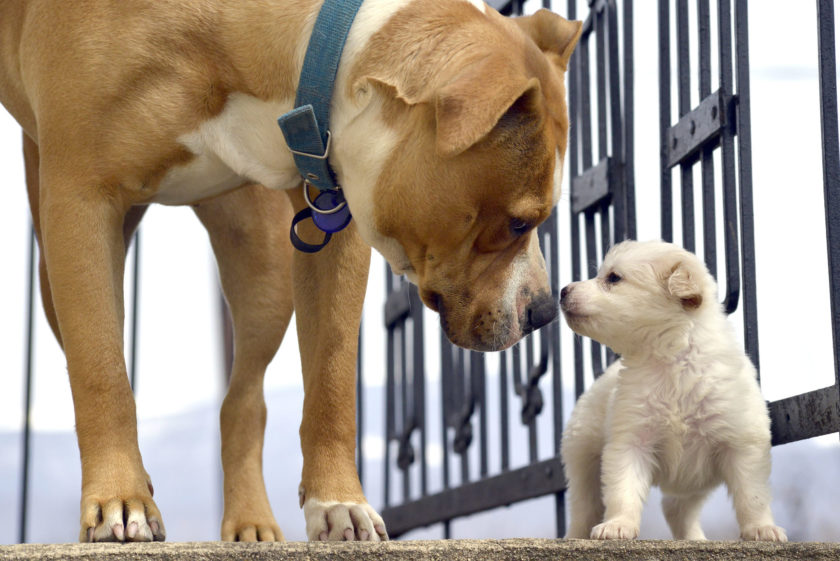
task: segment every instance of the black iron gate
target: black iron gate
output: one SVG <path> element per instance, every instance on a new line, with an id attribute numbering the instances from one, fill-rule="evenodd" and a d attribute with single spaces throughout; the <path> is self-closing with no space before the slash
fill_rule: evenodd
<path id="1" fill-rule="evenodd" d="M 429 494 L 427 484 L 425 369 L 423 365 L 422 307 L 414 287 L 387 272 L 386 326 L 388 330 L 388 366 L 386 395 L 385 516 L 390 533 L 395 536 L 417 527 L 443 521 L 445 537 L 449 537 L 451 519 L 554 493 L 557 531 L 561 536 L 565 528 L 563 493 L 565 483 L 559 457 L 563 412 L 559 323 L 553 323 L 497 357 L 496 379 L 498 404 L 488 401 L 488 361 L 486 355 L 453 347 L 441 332 L 440 409 L 443 447 L 441 491 Z M 595 222 L 601 225 L 601 248 L 608 248 L 615 240 L 634 236 L 635 228 L 632 155 L 632 7 L 629 3 L 620 14 L 614 1 L 593 1 L 569 73 L 571 130 L 569 147 L 573 215 L 585 224 L 573 229 L 574 277 L 581 278 L 579 246 L 583 237 L 586 243 L 586 260 L 593 264 L 597 248 Z M 553 295 L 560 298 L 558 217 L 556 212 L 539 228 L 540 244 L 545 257 Z M 519 421 L 526 428 L 528 464 L 515 468 L 511 467 L 511 397 L 518 399 Z M 547 399 L 551 408 L 551 456 L 540 461 L 537 418 L 545 411 Z M 489 457 L 491 432 L 498 435 L 499 470 L 491 474 Z M 494 6 L 507 15 L 521 15 L 524 2 L 496 2 Z M 398 471 L 402 478 L 402 503 L 393 502 L 392 481 Z M 413 465 L 419 467 L 420 491 L 412 496 Z M 491 428 L 488 412 L 498 405 L 498 425 Z M 396 464 L 391 463 L 390 443 L 396 441 L 399 452 Z M 592 118 L 598 123 L 598 147 L 593 146 Z M 551 378 L 550 396 L 546 399 L 541 381 Z M 412 349 L 405 347 L 406 333 L 412 333 Z M 570 2 L 568 18 L 576 18 L 574 2 Z M 420 454 L 415 454 L 412 436 L 416 433 Z M 579 367 L 582 393 L 583 362 L 575 360 Z M 618 33 L 620 17 L 625 33 L 621 39 Z M 477 478 L 470 466 L 471 462 L 478 462 Z M 593 344 L 593 357 L 601 354 L 600 347 Z M 454 484 L 453 470 L 459 474 L 459 484 Z M 589 81 L 596 80 L 594 96 Z M 575 348 L 576 357 L 582 357 L 581 348 Z M 593 153 L 597 147 L 597 161 L 593 165 Z M 415 361 L 405 360 L 409 353 Z"/>
<path id="2" fill-rule="evenodd" d="M 490 377 L 488 356 L 455 348 L 441 335 L 441 400 L 427 403 L 427 370 L 421 305 L 415 289 L 389 273 L 385 323 L 388 330 L 388 353 L 384 517 L 393 536 L 441 521 L 447 538 L 454 518 L 544 495 L 555 495 L 557 534 L 564 534 L 563 474 L 559 455 L 563 413 L 559 323 L 548 326 L 495 359 L 498 366 Z M 677 242 L 702 256 L 722 287 L 724 309 L 743 316 L 745 349 L 759 368 L 753 211 L 747 0 L 717 0 L 713 22 L 710 0 L 696 0 L 694 28 L 689 25 L 689 0 L 658 0 L 661 236 L 675 241 L 675 221 L 681 226 Z M 568 73 L 570 121 L 569 161 L 571 222 L 570 245 L 573 281 L 593 275 L 606 251 L 614 242 L 635 237 L 633 53 L 633 0 L 588 0 L 588 14 L 576 14 L 576 0 L 568 0 L 566 16 L 572 19 L 585 15 L 584 31 Z M 840 189 L 833 1 L 817 0 L 818 16 L 824 185 L 836 382 L 830 387 L 770 403 L 774 445 L 840 431 L 840 308 Z M 586 371 L 598 375 L 615 357 L 595 342 L 574 337 L 574 396 L 585 390 Z M 427 411 L 441 416 L 443 450 L 441 491 L 428 492 Z M 520 422 L 528 428 L 528 464 L 511 467 L 509 410 L 511 394 L 519 398 Z M 559 245 L 563 243 L 556 214 L 539 229 L 554 294 L 559 292 Z M 553 456 L 539 460 L 536 419 L 544 413 L 546 379 L 550 379 L 553 441 Z M 511 15 L 521 14 L 524 2 L 494 2 L 497 9 Z M 488 449 L 500 451 L 499 471 L 489 470 Z M 488 401 L 488 382 L 497 379 L 499 403 Z M 394 479 L 399 476 L 402 484 L 401 500 L 394 500 Z M 717 60 L 713 61 L 711 29 L 716 29 Z M 489 411 L 501 420 L 498 427 L 488 426 Z M 695 218 L 695 195 L 702 201 L 701 217 Z M 697 88 L 699 103 L 692 107 L 691 84 Z M 712 68 L 717 68 L 717 87 L 713 92 Z M 676 76 L 672 76 L 672 51 L 676 53 Z M 498 445 L 492 446 L 490 433 L 498 435 Z M 696 165 L 700 169 L 698 186 L 694 184 Z M 691 51 L 697 52 L 695 68 L 691 64 Z M 399 452 L 392 462 L 391 442 Z M 454 483 L 453 471 L 461 471 L 458 483 Z M 478 463 L 477 478 L 470 462 Z M 723 213 L 715 212 L 718 199 Z"/>

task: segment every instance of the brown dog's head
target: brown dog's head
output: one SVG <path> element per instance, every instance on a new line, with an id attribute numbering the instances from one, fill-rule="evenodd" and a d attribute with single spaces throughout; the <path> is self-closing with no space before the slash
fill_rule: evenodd
<path id="1" fill-rule="evenodd" d="M 353 192 L 347 195 L 363 236 L 388 259 L 394 271 L 418 285 L 424 304 L 439 312 L 448 339 L 459 346 L 486 351 L 506 349 L 529 332 L 555 319 L 558 305 L 552 297 L 537 237 L 537 226 L 549 216 L 557 200 L 568 133 L 568 121 L 564 80 L 566 68 L 582 26 L 545 10 L 529 17 L 508 19 L 489 9 L 476 9 L 475 3 L 413 0 L 394 17 L 371 40 L 354 71 L 353 94 L 375 109 L 396 141 L 380 172 L 366 210 L 357 214 Z"/>

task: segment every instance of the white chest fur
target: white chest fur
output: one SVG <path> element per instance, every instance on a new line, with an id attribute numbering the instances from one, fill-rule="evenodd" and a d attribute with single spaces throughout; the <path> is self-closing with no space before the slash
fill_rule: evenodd
<path id="1" fill-rule="evenodd" d="M 203 123 L 198 129 L 179 138 L 179 142 L 196 156 L 187 164 L 172 168 L 162 180 L 154 201 L 166 204 L 187 204 L 222 193 L 249 181 L 255 181 L 271 188 L 292 188 L 298 184 L 299 176 L 276 121 L 277 117 L 291 109 L 292 101 L 278 102 L 265 102 L 242 93 L 235 93 L 230 96 L 224 109 L 219 115 Z"/>

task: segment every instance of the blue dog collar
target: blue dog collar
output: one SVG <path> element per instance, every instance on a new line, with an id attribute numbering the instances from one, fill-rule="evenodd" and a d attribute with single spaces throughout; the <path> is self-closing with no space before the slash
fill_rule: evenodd
<path id="1" fill-rule="evenodd" d="M 350 28 L 363 0 L 325 0 L 317 18 L 308 46 L 301 72 L 294 109 L 278 118 L 278 122 L 304 183 L 303 189 L 309 207 L 298 213 L 293 220 L 290 234 L 293 245 L 299 250 L 310 253 L 316 252 L 326 245 L 333 233 L 342 229 L 350 222 L 351 216 L 342 192 L 328 161 L 331 139 L 329 129 L 330 107 L 340 58 Z M 305 243 L 298 237 L 295 228 L 299 222 L 311 216 L 317 227 L 326 233 L 322 244 L 316 245 Z M 323 192 L 312 203 L 307 195 L 309 184 Z"/>

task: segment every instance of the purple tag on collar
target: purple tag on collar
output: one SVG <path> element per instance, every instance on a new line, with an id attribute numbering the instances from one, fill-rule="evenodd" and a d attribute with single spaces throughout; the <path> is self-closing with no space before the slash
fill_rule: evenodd
<path id="1" fill-rule="evenodd" d="M 342 208 L 333 213 L 325 214 L 313 210 L 312 215 L 313 221 L 318 228 L 324 232 L 333 233 L 337 232 L 345 228 L 349 223 L 352 217 L 349 209 L 342 193 L 338 191 L 323 191 L 314 199 L 313 206 L 323 211 L 329 211 L 343 204 Z"/>

